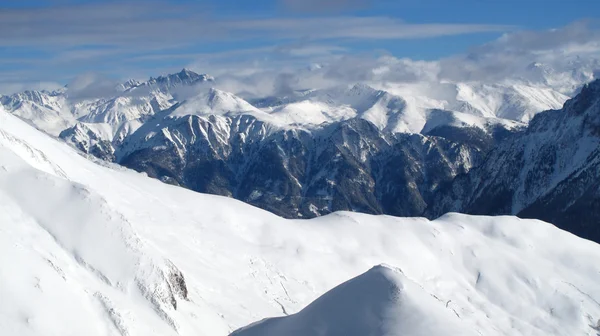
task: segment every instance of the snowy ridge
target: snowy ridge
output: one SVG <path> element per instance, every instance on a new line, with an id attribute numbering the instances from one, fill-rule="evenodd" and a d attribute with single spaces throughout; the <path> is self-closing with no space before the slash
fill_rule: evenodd
<path id="1" fill-rule="evenodd" d="M 342 212 L 308 221 L 289 221 L 228 198 L 198 194 L 167 185 L 116 166 L 91 162 L 66 145 L 48 137 L 12 115 L 0 111 L 0 295 L 0 323 L 9 334 L 28 335 L 77 335 L 222 335 L 269 316 L 299 313 L 294 319 L 281 319 L 281 329 L 311 321 L 323 307 L 344 307 L 348 310 L 328 310 L 319 323 L 338 328 L 337 321 L 360 315 L 362 307 L 343 304 L 367 288 L 383 300 L 365 297 L 365 302 L 393 314 L 376 314 L 390 334 L 405 332 L 439 332 L 438 326 L 457 329 L 456 334 L 511 335 L 595 335 L 594 325 L 600 315 L 599 266 L 600 246 L 576 237 L 544 222 L 506 217 L 479 217 L 451 214 L 434 221 L 418 218 L 399 218 Z M 402 274 L 387 268 L 376 268 L 308 306 L 310 302 L 337 285 L 383 263 L 402 268 Z M 403 300 L 397 301 L 373 282 L 387 286 Z M 352 319 L 356 326 L 373 327 L 373 321 Z"/>
<path id="2" fill-rule="evenodd" d="M 382 336 L 387 335 L 412 335 L 416 336 L 439 335 L 479 335 L 474 331 L 469 330 L 467 325 L 464 325 L 458 314 L 453 314 L 452 309 L 445 309 L 443 302 L 424 291 L 422 287 L 406 278 L 402 272 L 384 265 L 374 267 L 365 273 L 336 287 L 293 316 L 265 320 L 234 332 L 231 336 L 274 336 L 278 335 L 301 336 L 322 334 L 355 336 L 364 335 Z"/>

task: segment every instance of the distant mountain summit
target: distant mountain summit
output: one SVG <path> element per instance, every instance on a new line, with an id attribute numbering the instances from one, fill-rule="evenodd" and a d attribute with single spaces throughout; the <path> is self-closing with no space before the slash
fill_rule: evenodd
<path id="1" fill-rule="evenodd" d="M 203 74 L 199 74 L 192 71 L 184 68 L 179 73 L 156 77 L 156 78 L 151 77 L 147 82 L 142 83 L 142 85 L 148 85 L 146 86 L 156 87 L 164 91 L 169 91 L 175 88 L 183 86 L 191 86 L 199 83 L 211 81 L 215 79 L 209 75 Z"/>

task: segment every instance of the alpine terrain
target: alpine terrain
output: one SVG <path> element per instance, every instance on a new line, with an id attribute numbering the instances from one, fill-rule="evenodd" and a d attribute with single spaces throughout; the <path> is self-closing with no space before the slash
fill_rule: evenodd
<path id="1" fill-rule="evenodd" d="M 525 131 L 507 139 L 493 149 L 482 165 L 458 177 L 452 182 L 440 189 L 427 212 L 432 218 L 449 211 L 489 215 L 512 214 L 527 218 L 537 218 L 551 222 L 564 229 L 592 240 L 600 241 L 600 156 L 600 79 L 584 86 L 576 97 L 566 102 L 563 108 L 536 114 Z"/>
<path id="2" fill-rule="evenodd" d="M 178 73 L 140 81 L 130 80 L 111 89 L 109 97 L 93 98 L 86 90 L 65 88 L 54 92 L 32 91 L 0 98 L 5 109 L 51 135 L 56 135 L 84 153 L 143 172 L 164 182 L 200 192 L 232 197 L 287 218 L 311 218 L 343 210 L 400 216 L 425 216 L 435 218 L 449 211 L 491 215 L 510 214 L 546 220 L 583 237 L 599 241 L 596 211 L 581 211 L 576 209 L 595 209 L 594 196 L 598 179 L 593 167 L 597 136 L 592 121 L 596 112 L 597 83 L 583 89 L 572 87 L 578 79 L 582 84 L 593 75 L 584 67 L 562 73 L 537 62 L 523 70 L 530 77 L 500 84 L 473 82 L 442 82 L 426 93 L 421 84 L 377 88 L 365 83 L 288 92 L 280 96 L 247 99 L 216 88 L 220 80 L 185 69 Z M 561 110 L 569 95 L 576 96 Z M 583 99 L 590 103 L 575 103 Z"/>
<path id="3" fill-rule="evenodd" d="M 45 134 L 11 113 L 0 110 L 0 320 L 3 335 L 306 335 L 597 335 L 600 315 L 600 265 L 600 245 L 575 236 L 540 220 L 448 214 L 432 221 L 422 218 L 402 218 L 339 212 L 311 220 L 288 220 L 230 198 L 197 193 L 161 182 L 109 162 L 82 156 L 79 151 Z M 581 100 L 592 88 L 585 89 L 580 98 L 567 104 L 567 110 L 574 113 L 591 101 Z M 585 118 L 588 112 L 572 116 Z"/>

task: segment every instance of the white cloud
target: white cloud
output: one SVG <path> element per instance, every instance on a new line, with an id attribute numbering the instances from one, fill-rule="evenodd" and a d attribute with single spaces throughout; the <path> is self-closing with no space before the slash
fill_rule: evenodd
<path id="1" fill-rule="evenodd" d="M 101 59 L 112 52 L 125 53 L 126 57 L 116 66 L 111 68 L 112 74 L 132 74 L 137 64 L 147 61 L 169 61 L 188 62 L 189 68 L 218 77 L 217 85 L 224 90 L 256 96 L 263 96 L 295 89 L 318 88 L 359 82 L 400 83 L 455 81 L 480 81 L 491 83 L 517 78 L 534 81 L 540 80 L 540 68 L 529 67 L 536 62 L 543 63 L 548 68 L 566 72 L 583 68 L 592 73 L 600 68 L 600 30 L 586 22 L 576 22 L 563 28 L 541 31 L 517 31 L 505 34 L 497 40 L 473 48 L 466 53 L 434 61 L 425 61 L 397 58 L 384 52 L 357 54 L 339 45 L 339 40 L 358 39 L 394 39 L 428 37 L 479 31 L 507 29 L 503 26 L 469 25 L 410 24 L 387 18 L 361 17 L 316 17 L 287 19 L 240 19 L 236 21 L 217 20 L 207 17 L 202 21 L 200 15 L 183 7 L 168 6 L 163 2 L 133 8 L 129 3 L 110 3 L 96 6 L 84 5 L 65 7 L 64 25 L 58 25 L 55 11 L 26 10 L 0 14 L 0 42 L 30 44 L 40 39 L 60 40 L 58 58 L 75 62 L 95 57 Z M 178 47 L 190 41 L 208 40 L 217 37 L 227 39 L 258 37 L 274 40 L 265 45 L 244 49 L 234 49 L 210 53 L 178 52 Z M 34 72 L 26 74 L 2 76 L 5 82 L 15 83 L 21 78 L 39 75 Z M 81 41 L 91 44 L 111 44 L 110 48 L 79 48 Z M 153 69 L 152 73 L 137 72 L 136 78 L 176 69 Z M 18 24 L 8 31 L 2 27 L 10 22 Z M 76 46 L 69 48 L 60 46 L 72 44 Z M 324 65 L 321 67 L 309 67 L 314 64 Z M 137 54 L 126 54 L 135 49 Z"/>
<path id="2" fill-rule="evenodd" d="M 572 81 L 574 87 L 600 71 L 600 45 L 598 37 L 598 31 L 584 23 L 577 22 L 566 27 L 545 31 L 524 31 L 507 34 L 494 41 L 474 48 L 467 53 L 433 61 L 422 61 L 396 57 L 383 53 L 352 54 L 340 52 L 289 60 L 290 58 L 262 60 L 256 58 L 240 62 L 224 61 L 220 58 L 203 60 L 192 64 L 193 68 L 199 71 L 210 69 L 219 69 L 217 85 L 221 85 L 224 90 L 255 96 L 263 96 L 285 92 L 296 89 L 319 88 L 365 82 L 385 86 L 391 83 L 426 83 L 431 87 L 437 87 L 440 82 L 450 81 L 454 82 L 475 81 L 492 84 L 516 80 L 550 86 L 568 87 L 568 81 Z M 309 63 L 318 63 L 324 66 L 309 68 Z"/>
<path id="3" fill-rule="evenodd" d="M 535 63 L 542 63 L 550 68 L 568 70 L 580 68 L 584 65 L 593 68 L 600 65 L 597 61 L 600 56 L 600 31 L 586 22 L 576 22 L 565 27 L 543 31 L 524 31 L 507 34 L 492 42 L 473 48 L 469 53 L 441 60 L 441 77 L 453 80 L 473 80 L 500 81 L 506 78 L 520 77 L 525 78 L 536 74 L 528 71 L 528 67 Z"/>

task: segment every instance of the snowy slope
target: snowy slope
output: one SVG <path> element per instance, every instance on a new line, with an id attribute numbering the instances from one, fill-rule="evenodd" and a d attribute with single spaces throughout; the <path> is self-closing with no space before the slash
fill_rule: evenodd
<path id="1" fill-rule="evenodd" d="M 431 322 L 427 329 L 442 325 L 457 329 L 457 334 L 510 335 L 596 335 L 591 326 L 600 316 L 600 269 L 598 265 L 600 246 L 576 237 L 543 222 L 506 217 L 489 218 L 451 214 L 435 221 L 340 213 L 308 221 L 290 221 L 227 198 L 199 194 L 171 186 L 115 166 L 91 162 L 66 145 L 53 140 L 10 114 L 0 112 L 0 292 L 0 326 L 9 335 L 223 335 L 264 317 L 295 313 L 335 286 L 370 269 L 374 265 L 385 263 L 401 269 L 402 274 L 383 269 L 372 271 L 315 302 L 287 326 L 310 321 L 325 307 L 332 307 L 320 322 L 327 326 L 349 316 L 368 317 L 354 310 L 361 307 L 346 305 L 347 311 L 334 310 L 366 287 L 392 303 L 381 312 L 400 312 L 395 317 L 375 315 L 396 331 L 426 330 L 410 317 Z M 399 304 L 373 285 L 378 280 L 398 290 L 403 304 Z M 370 320 L 356 320 L 357 325 L 370 326 Z M 366 297 L 376 307 L 386 304 Z"/>
<path id="2" fill-rule="evenodd" d="M 406 277 L 401 270 L 380 265 L 357 277 L 338 286 L 321 297 L 297 314 L 287 317 L 268 319 L 234 332 L 231 336 L 268 336 L 287 335 L 291 336 L 326 335 L 352 336 L 373 335 L 371 336 L 396 335 L 432 336 L 437 335 L 478 335 L 474 330 L 470 330 L 468 325 L 462 321 L 458 315 L 440 303 L 436 297 L 426 292 L 423 288 Z"/>
<path id="3" fill-rule="evenodd" d="M 499 118 L 522 122 L 528 122 L 535 114 L 546 110 L 559 108 L 570 97 L 546 85 L 515 81 L 510 81 L 492 84 L 483 82 L 451 82 L 445 81 L 438 83 L 392 83 L 383 85 L 382 89 L 390 93 L 405 98 L 414 109 L 421 110 L 440 109 L 454 111 L 489 118 Z M 582 80 L 580 85 L 586 82 Z"/>

